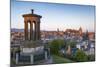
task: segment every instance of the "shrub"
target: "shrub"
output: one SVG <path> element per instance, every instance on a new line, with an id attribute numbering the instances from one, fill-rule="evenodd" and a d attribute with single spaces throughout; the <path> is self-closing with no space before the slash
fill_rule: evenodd
<path id="1" fill-rule="evenodd" d="M 88 57 L 83 51 L 79 50 L 77 50 L 76 54 L 73 56 L 76 61 L 79 62 L 83 62 L 88 61 Z"/>

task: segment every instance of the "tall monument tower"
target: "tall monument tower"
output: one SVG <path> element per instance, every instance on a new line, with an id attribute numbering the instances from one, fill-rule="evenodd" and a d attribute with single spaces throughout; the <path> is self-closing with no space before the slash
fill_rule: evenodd
<path id="1" fill-rule="evenodd" d="M 37 14 L 34 14 L 34 10 L 32 9 L 30 14 L 25 14 L 23 16 L 24 17 L 24 35 L 25 35 L 25 40 L 33 40 L 36 41 L 36 40 L 40 40 L 40 20 L 42 18 L 42 16 L 38 15 Z M 28 30 L 28 24 L 30 24 L 30 30 Z M 34 24 L 34 32 L 33 32 L 33 24 Z M 29 31 L 30 31 L 30 32 Z M 29 32 L 29 33 L 28 33 Z"/>

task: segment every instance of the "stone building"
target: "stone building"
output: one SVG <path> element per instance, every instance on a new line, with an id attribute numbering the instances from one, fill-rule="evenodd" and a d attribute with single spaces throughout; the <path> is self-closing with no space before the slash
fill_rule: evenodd
<path id="1" fill-rule="evenodd" d="M 71 36 L 82 36 L 83 35 L 82 28 L 80 26 L 79 30 L 71 29 L 66 29 L 65 34 Z"/>

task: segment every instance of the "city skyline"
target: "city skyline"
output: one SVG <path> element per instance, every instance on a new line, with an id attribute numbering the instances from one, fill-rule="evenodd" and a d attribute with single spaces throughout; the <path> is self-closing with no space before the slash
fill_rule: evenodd
<path id="1" fill-rule="evenodd" d="M 11 21 L 11 28 L 23 29 L 24 27 L 24 22 L 23 22 L 24 20 L 22 16 L 24 14 L 26 14 L 31 13 L 31 9 L 34 9 L 34 13 L 37 14 L 41 15 L 42 16 L 41 21 L 41 30 L 49 30 L 49 31 L 53 30 L 57 30 L 58 27 L 59 29 L 60 30 L 65 31 L 67 29 L 76 29 L 78 30 L 81 26 L 84 32 L 85 31 L 87 30 L 90 31 L 95 32 L 95 6 L 85 5 L 80 5 L 66 4 L 62 4 L 48 3 L 32 2 L 18 2 L 20 1 L 15 2 L 14 0 L 11 0 L 11 13 L 12 11 L 11 18 L 12 18 Z"/>

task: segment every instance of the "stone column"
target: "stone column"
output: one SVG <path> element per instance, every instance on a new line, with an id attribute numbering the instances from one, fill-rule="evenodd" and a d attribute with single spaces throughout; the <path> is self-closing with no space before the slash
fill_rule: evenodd
<path id="1" fill-rule="evenodd" d="M 50 58 L 50 48 L 48 48 L 48 58 Z"/>
<path id="2" fill-rule="evenodd" d="M 40 22 L 36 22 L 36 30 L 35 28 L 36 32 L 36 40 L 40 40 Z"/>
<path id="3" fill-rule="evenodd" d="M 16 64 L 18 64 L 18 57 L 19 57 L 18 53 L 16 53 Z"/>
<path id="4" fill-rule="evenodd" d="M 28 22 L 24 21 L 24 30 L 25 40 L 28 40 Z"/>
<path id="5" fill-rule="evenodd" d="M 35 26 L 34 33 L 34 40 L 36 40 L 36 23 L 35 21 L 34 26 Z"/>
<path id="6" fill-rule="evenodd" d="M 45 60 L 49 59 L 47 57 L 47 51 L 45 51 Z"/>
<path id="7" fill-rule="evenodd" d="M 40 34 L 41 36 L 40 31 L 40 22 L 38 22 L 38 40 L 40 40 Z"/>
<path id="8" fill-rule="evenodd" d="M 31 64 L 35 63 L 34 62 L 34 55 L 32 53 L 30 57 L 31 60 Z"/>
<path id="9" fill-rule="evenodd" d="M 35 34 L 35 40 L 38 40 L 38 22 L 36 22 Z"/>
<path id="10" fill-rule="evenodd" d="M 30 40 L 33 40 L 33 24 L 34 23 L 30 22 Z"/>

